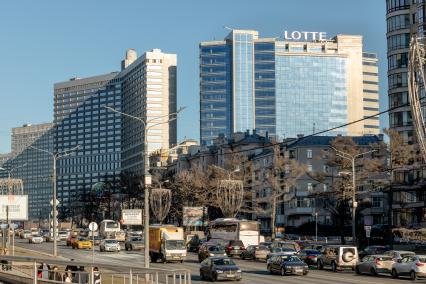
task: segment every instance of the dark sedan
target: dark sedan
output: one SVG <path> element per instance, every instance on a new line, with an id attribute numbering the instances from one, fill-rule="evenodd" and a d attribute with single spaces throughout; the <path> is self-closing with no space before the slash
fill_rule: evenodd
<path id="1" fill-rule="evenodd" d="M 144 242 L 142 238 L 138 236 L 131 236 L 133 237 L 129 237 L 125 242 L 125 250 L 142 250 L 144 247 Z"/>
<path id="2" fill-rule="evenodd" d="M 289 256 L 279 255 L 277 256 L 273 256 L 268 263 L 267 268 L 271 274 L 277 273 L 283 276 L 288 275 L 307 275 L 309 271 L 308 269 L 308 265 L 301 260 L 296 256 Z"/>
<path id="3" fill-rule="evenodd" d="M 201 262 L 205 259 L 209 257 L 220 257 L 227 256 L 226 252 L 224 247 L 219 246 L 215 245 L 210 245 L 212 246 L 205 246 L 201 249 L 199 251 L 198 256 L 199 262 Z"/>
<path id="4" fill-rule="evenodd" d="M 242 278 L 242 272 L 240 268 L 233 262 L 233 260 L 227 257 L 210 257 L 206 259 L 201 263 L 200 272 L 200 276 L 202 280 L 210 279 L 211 281 L 224 280 L 235 280 L 240 281 Z"/>
<path id="5" fill-rule="evenodd" d="M 307 264 L 310 265 L 317 265 L 318 257 L 321 253 L 317 250 L 301 250 L 297 255 L 299 258 Z"/>

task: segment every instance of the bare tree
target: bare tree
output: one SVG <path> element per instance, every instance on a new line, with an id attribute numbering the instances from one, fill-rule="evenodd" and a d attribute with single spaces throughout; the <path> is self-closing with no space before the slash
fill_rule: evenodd
<path id="1" fill-rule="evenodd" d="M 171 192 L 169 189 L 159 188 L 153 188 L 152 190 L 151 188 L 150 199 L 150 203 L 151 209 L 153 213 L 156 218 L 160 223 L 161 224 L 167 216 L 169 212 L 171 204 L 171 200 L 172 196 Z"/>
<path id="2" fill-rule="evenodd" d="M 240 209 L 243 203 L 244 191 L 243 182 L 240 180 L 234 180 L 230 178 L 225 180 L 221 180 L 217 189 L 217 201 L 220 208 L 224 216 L 228 218 L 232 218 L 236 216 Z"/>

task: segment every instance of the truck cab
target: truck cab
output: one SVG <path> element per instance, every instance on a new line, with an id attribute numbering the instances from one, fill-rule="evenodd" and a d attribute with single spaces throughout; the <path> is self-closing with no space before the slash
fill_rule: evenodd
<path id="1" fill-rule="evenodd" d="M 187 253 L 183 232 L 183 228 L 170 225 L 155 225 L 150 227 L 150 240 L 149 244 L 150 248 L 150 253 L 151 261 L 154 262 L 160 260 L 165 263 L 165 262 L 178 261 L 183 262 L 186 257 Z"/>

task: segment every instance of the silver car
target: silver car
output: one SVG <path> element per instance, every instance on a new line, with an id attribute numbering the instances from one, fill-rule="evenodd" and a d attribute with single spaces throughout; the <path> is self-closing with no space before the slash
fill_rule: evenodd
<path id="1" fill-rule="evenodd" d="M 406 256 L 414 256 L 415 254 L 416 253 L 409 251 L 395 250 L 391 250 L 384 253 L 382 254 L 385 255 L 390 256 L 392 257 L 394 261 L 396 261 L 400 260 Z"/>
<path id="2" fill-rule="evenodd" d="M 381 255 L 369 255 L 364 257 L 361 261 L 356 264 L 355 270 L 357 274 L 367 273 L 371 275 L 376 276 L 380 273 L 385 273 L 390 274 L 392 269 L 392 265 L 395 263 L 391 256 Z"/>
<path id="3" fill-rule="evenodd" d="M 121 248 L 120 249 L 120 245 L 118 241 L 114 239 L 105 239 L 100 242 L 99 247 L 101 252 L 119 252 Z"/>
<path id="4" fill-rule="evenodd" d="M 39 235 L 31 235 L 30 237 L 29 235 L 28 241 L 29 239 L 29 243 L 34 244 L 39 244 L 43 243 L 43 237 Z"/>

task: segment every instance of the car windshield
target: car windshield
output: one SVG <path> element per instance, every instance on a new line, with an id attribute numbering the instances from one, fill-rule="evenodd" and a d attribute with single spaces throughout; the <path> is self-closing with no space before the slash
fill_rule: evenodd
<path id="1" fill-rule="evenodd" d="M 267 250 L 268 248 L 266 246 L 260 245 L 259 246 L 257 249 L 258 250 Z"/>
<path id="2" fill-rule="evenodd" d="M 105 243 L 110 244 L 115 244 L 118 242 L 115 240 L 105 240 Z"/>
<path id="3" fill-rule="evenodd" d="M 284 260 L 282 261 L 293 262 L 298 262 L 302 261 L 297 257 L 293 256 L 289 257 L 288 257 Z"/>
<path id="4" fill-rule="evenodd" d="M 313 250 L 306 250 L 306 252 L 305 250 L 306 254 L 311 255 L 318 255 L 321 253 L 319 251 Z"/>
<path id="5" fill-rule="evenodd" d="M 224 251 L 224 248 L 219 246 L 213 246 L 209 248 L 209 251 L 214 252 L 220 252 Z"/>
<path id="6" fill-rule="evenodd" d="M 138 242 L 142 241 L 142 238 L 141 237 L 135 237 L 130 240 L 132 241 Z"/>
<path id="7" fill-rule="evenodd" d="M 231 241 L 230 244 L 230 246 L 243 246 L 243 242 L 239 240 L 234 240 L 236 241 Z"/>
<path id="8" fill-rule="evenodd" d="M 279 248 L 275 248 L 274 247 L 273 252 L 294 252 L 294 250 L 290 248 L 285 248 L 281 247 Z"/>
<path id="9" fill-rule="evenodd" d="M 214 259 L 213 262 L 214 265 L 235 265 L 235 263 L 230 259 L 224 258 L 222 259 Z"/>
<path id="10" fill-rule="evenodd" d="M 185 244 L 183 240 L 167 240 L 166 243 L 166 247 L 167 249 L 178 250 L 185 249 Z"/>
<path id="11" fill-rule="evenodd" d="M 423 263 L 426 263 L 426 257 L 419 257 L 419 261 Z"/>

